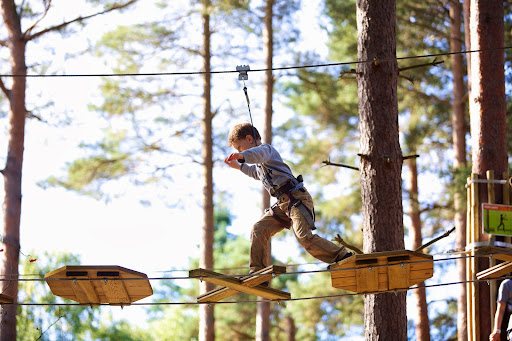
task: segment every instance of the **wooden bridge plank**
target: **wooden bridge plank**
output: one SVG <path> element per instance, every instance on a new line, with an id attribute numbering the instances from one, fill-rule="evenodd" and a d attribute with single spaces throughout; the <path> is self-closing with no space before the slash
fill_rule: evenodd
<path id="1" fill-rule="evenodd" d="M 288 299 L 291 297 L 289 293 L 272 288 L 261 286 L 259 284 L 270 280 L 274 277 L 286 272 L 286 268 L 279 266 L 271 266 L 256 272 L 239 278 L 228 276 L 205 269 L 197 269 L 189 271 L 189 277 L 196 278 L 200 278 L 204 281 L 222 286 L 221 288 L 217 288 L 202 295 L 197 298 L 199 303 L 210 302 L 217 302 L 221 300 L 234 295 L 239 292 L 243 292 L 272 300 Z"/>

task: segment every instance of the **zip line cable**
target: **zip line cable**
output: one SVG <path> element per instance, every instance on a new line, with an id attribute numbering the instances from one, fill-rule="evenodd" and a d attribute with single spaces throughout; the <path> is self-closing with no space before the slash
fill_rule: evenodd
<path id="1" fill-rule="evenodd" d="M 44 277 L 44 274 L 6 274 L 4 275 L 0 275 L 0 282 L 15 281 L 23 282 L 40 281 L 68 281 L 74 278 L 59 278 L 55 279 L 33 278 L 6 278 L 12 276 L 35 276 Z M 463 259 L 487 257 L 491 257 L 497 253 L 483 253 L 478 255 L 467 255 L 447 258 L 433 259 L 432 261 L 428 260 L 415 261 L 407 262 L 407 264 L 416 264 L 430 262 L 439 262 Z M 193 279 L 188 276 L 176 276 L 170 277 L 162 276 L 160 277 L 136 278 L 119 278 L 111 279 L 107 278 L 109 280 L 123 281 L 140 280 L 176 280 Z M 281 274 L 281 276 L 292 275 L 312 274 L 319 273 L 345 271 L 357 269 L 358 268 L 341 268 L 343 269 L 323 270 L 316 270 L 294 271 Z M 205 276 L 203 277 L 216 278 L 227 278 L 247 276 L 247 273 L 237 273 L 235 274 L 220 274 L 216 276 Z M 313 263 L 291 264 L 282 265 L 287 268 L 303 266 L 325 264 L 318 262 Z M 210 269 L 213 271 L 246 269 L 243 267 L 235 267 L 231 268 L 218 268 Z M 433 255 L 443 255 L 464 254 L 469 252 L 447 252 L 443 253 L 438 253 Z M 77 281 L 88 280 L 104 280 L 105 278 L 76 278 Z M 187 272 L 193 269 L 183 269 L 179 270 L 162 271 L 165 272 Z M 380 265 L 373 265 L 372 268 L 387 267 L 387 263 Z M 501 252 L 498 254 L 512 254 L 512 251 L 508 252 Z M 251 276 L 264 276 L 261 274 L 254 274 Z"/>
<path id="2" fill-rule="evenodd" d="M 431 288 L 474 283 L 487 282 L 491 281 L 488 279 L 474 279 L 476 280 L 471 280 L 433 284 L 421 286 L 415 286 L 407 288 L 399 288 L 363 293 L 348 293 L 329 295 L 309 296 L 278 300 L 263 300 L 265 301 L 278 303 L 309 300 L 318 299 L 325 299 L 338 298 L 350 296 L 367 295 L 383 293 L 394 293 L 396 294 L 401 291 L 406 291 L 424 288 Z M 106 306 L 149 306 L 172 305 L 197 305 L 228 304 L 255 303 L 263 302 L 260 300 L 238 300 L 239 301 L 199 302 L 145 302 L 121 304 L 122 303 L 116 304 L 103 303 L 97 304 L 75 303 L 42 303 L 20 302 L 16 303 L 17 305 L 26 306 Z M 491 280 L 499 280 L 512 278 L 512 276 L 502 276 Z M 3 303 L 0 305 L 9 304 L 16 304 L 14 303 Z"/>
<path id="3" fill-rule="evenodd" d="M 113 304 L 103 303 L 99 304 L 69 303 L 34 303 L 28 302 L 6 303 L 1 304 L 13 304 L 29 306 L 113 306 L 118 305 L 122 307 L 126 305 L 139 306 L 177 305 L 222 304 L 256 303 L 262 302 L 259 300 L 238 300 L 240 301 L 207 302 L 203 303 L 195 302 L 147 302 L 120 304 Z M 502 276 L 502 277 L 490 279 L 479 279 L 454 282 L 439 283 L 421 286 L 415 286 L 407 288 L 398 288 L 365 293 L 363 295 L 383 293 L 396 293 L 399 291 L 407 291 L 422 288 L 432 288 L 450 285 L 473 283 L 477 283 L 485 281 L 488 283 L 492 280 L 498 280 L 512 278 L 512 276 Z M 348 296 L 362 295 L 359 293 L 346 293 L 342 294 L 291 298 L 282 300 L 267 300 L 270 302 L 274 302 L 278 303 L 288 301 L 293 301 L 336 298 Z M 106 279 L 115 281 L 138 280 L 163 280 L 190 279 L 190 277 L 161 277 L 157 278 L 126 278 Z M 325 270 L 319 270 L 283 273 L 282 275 L 288 275 L 342 271 L 353 270 L 357 268 L 341 268 L 343 269 Z M 462 256 L 432 260 L 434 262 L 462 259 L 484 257 L 492 257 L 495 253 L 486 254 Z M 66 279 L 20 279 L 17 281 L 66 281 L 75 280 L 77 281 L 86 280 L 90 281 L 95 280 L 105 280 L 105 278 L 73 279 Z M 233 275 L 203 276 L 213 278 L 234 277 L 245 276 L 246 274 L 241 275 Z M 413 262 L 408 262 L 408 264 L 429 262 L 431 261 L 415 261 Z M 384 267 L 390 265 L 374 265 L 372 268 Z M 0 279 L 0 281 L 14 281 L 14 279 Z"/>
<path id="4" fill-rule="evenodd" d="M 23 282 L 64 281 L 68 281 L 72 280 L 77 281 L 104 281 L 105 279 L 111 281 L 131 281 L 148 280 L 152 281 L 165 280 L 187 280 L 194 279 L 187 276 L 176 276 L 174 277 L 160 277 L 138 278 L 59 278 L 50 278 L 46 279 L 42 278 L 27 278 L 23 279 L 9 278 L 0 278 L 0 282 L 10 282 L 14 281 Z M 494 255 L 495 253 L 488 254 L 472 255 L 438 259 L 406 262 L 409 264 L 416 264 L 432 262 L 441 262 L 462 259 L 486 257 Z M 292 275 L 298 275 L 345 271 L 360 269 L 352 267 L 350 268 L 344 268 L 328 270 L 326 269 L 318 270 L 296 271 L 283 273 L 281 276 Z M 205 277 L 212 278 L 234 278 L 248 276 L 245 272 L 244 274 L 232 274 L 228 275 L 222 274 L 211 276 L 203 276 L 204 279 Z M 382 264 L 380 265 L 372 265 L 372 268 L 388 267 L 388 264 Z M 262 276 L 266 274 L 254 274 L 252 276 Z"/>
<path id="5" fill-rule="evenodd" d="M 502 51 L 512 49 L 512 46 L 494 48 L 453 52 L 446 52 L 431 54 L 420 55 L 400 57 L 386 59 L 382 59 L 358 61 L 343 62 L 327 63 L 307 65 L 299 65 L 270 68 L 263 68 L 250 70 L 250 72 L 278 71 L 296 69 L 338 66 L 369 63 L 380 62 L 404 60 L 446 56 L 461 54 L 477 53 L 498 51 Z M 135 76 L 171 76 L 194 75 L 215 74 L 234 73 L 238 73 L 238 70 L 222 70 L 218 71 L 200 71 L 178 72 L 163 72 L 141 73 L 114 73 L 78 74 L 29 74 L 25 75 L 7 74 L 0 74 L 0 77 L 5 77 L 18 78 L 22 77 L 31 78 L 46 78 L 69 77 L 112 77 Z"/>

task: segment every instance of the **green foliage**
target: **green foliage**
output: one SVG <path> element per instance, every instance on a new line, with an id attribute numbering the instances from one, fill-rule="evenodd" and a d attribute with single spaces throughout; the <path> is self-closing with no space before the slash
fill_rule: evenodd
<path id="1" fill-rule="evenodd" d="M 150 331 L 151 339 L 156 340 L 168 341 L 179 340 L 198 340 L 199 330 L 198 308 L 190 308 L 185 306 L 173 307 L 163 308 L 163 317 L 150 323 Z"/>
<path id="2" fill-rule="evenodd" d="M 124 320 L 120 321 L 114 321 L 111 319 L 102 319 L 100 327 L 95 330 L 91 333 L 94 340 L 110 341 L 130 341 L 147 340 L 152 339 L 153 333 L 147 330 L 142 329 L 138 327 L 134 327 L 130 322 Z"/>
<path id="3" fill-rule="evenodd" d="M 457 313 L 457 301 L 453 299 L 446 300 L 447 311 L 438 312 L 434 318 L 431 323 L 435 328 L 435 332 L 432 333 L 431 338 L 434 341 L 445 341 L 457 340 L 457 321 L 453 318 Z"/>
<path id="4" fill-rule="evenodd" d="M 18 340 L 23 341 L 28 340 L 33 341 L 42 335 L 41 340 L 48 340 L 55 339 L 58 334 L 58 339 L 67 340 L 83 339 L 90 332 L 94 330 L 99 313 L 98 309 L 80 306 L 54 306 L 50 305 L 36 306 L 19 305 L 17 326 Z M 79 264 L 79 258 L 75 255 L 66 253 L 58 254 L 45 252 L 44 254 L 37 257 L 37 261 L 31 262 L 29 257 L 25 257 L 21 265 L 23 274 L 30 274 L 30 278 L 36 280 L 21 281 L 19 285 L 19 292 L 18 301 L 24 303 L 42 303 L 49 304 L 69 302 L 53 295 L 45 282 L 39 280 L 47 273 L 65 265 L 74 265 Z"/>
<path id="5" fill-rule="evenodd" d="M 286 303 L 286 308 L 289 314 L 293 317 L 297 327 L 297 340 L 317 340 L 320 333 L 338 337 L 344 336 L 349 327 L 355 325 L 362 325 L 363 321 L 363 300 L 361 296 L 355 295 L 348 295 L 337 298 L 320 299 L 310 300 L 301 300 Z M 294 297 L 308 297 L 338 295 L 340 291 L 331 287 L 330 277 L 327 273 L 310 275 L 307 279 L 300 280 L 296 282 L 288 283 L 288 289 L 294 293 Z"/>

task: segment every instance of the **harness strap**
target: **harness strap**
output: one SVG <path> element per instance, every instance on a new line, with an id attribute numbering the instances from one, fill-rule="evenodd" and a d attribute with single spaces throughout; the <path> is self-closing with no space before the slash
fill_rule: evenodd
<path id="1" fill-rule="evenodd" d="M 316 229 L 315 224 L 315 217 L 314 208 L 312 212 L 308 207 L 304 205 L 302 201 L 297 199 L 293 196 L 291 192 L 285 194 L 289 195 L 288 196 L 290 200 L 289 199 L 288 212 L 288 216 L 290 216 L 290 212 L 292 207 L 296 207 L 299 211 L 305 218 L 311 230 L 315 230 Z M 303 190 L 302 188 L 299 190 Z"/>
<path id="2" fill-rule="evenodd" d="M 281 218 L 274 212 L 274 208 L 279 205 L 279 203 L 275 203 L 275 204 L 268 208 L 266 211 L 269 212 L 272 217 L 284 226 L 284 227 L 289 229 L 291 226 L 291 224 L 289 220 L 288 221 Z"/>

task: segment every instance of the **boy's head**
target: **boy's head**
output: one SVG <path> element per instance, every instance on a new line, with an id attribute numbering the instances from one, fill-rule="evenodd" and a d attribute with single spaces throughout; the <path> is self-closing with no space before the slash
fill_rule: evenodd
<path id="1" fill-rule="evenodd" d="M 254 136 L 256 139 L 256 141 L 260 141 L 261 137 L 257 129 L 249 123 L 242 123 L 234 126 L 231 130 L 228 137 L 228 147 L 235 146 L 236 141 L 245 140 L 249 135 L 254 144 Z"/>

